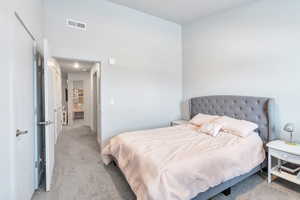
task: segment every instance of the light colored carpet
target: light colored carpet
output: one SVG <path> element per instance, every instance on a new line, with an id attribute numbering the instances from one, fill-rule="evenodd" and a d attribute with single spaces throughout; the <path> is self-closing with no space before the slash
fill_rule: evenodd
<path id="1" fill-rule="evenodd" d="M 73 128 L 75 129 L 66 128 L 58 141 L 56 148 L 56 162 L 51 192 L 38 191 L 33 195 L 33 200 L 135 200 L 135 197 L 126 181 L 119 170 L 113 165 L 105 166 L 101 160 L 99 152 L 99 147 L 96 140 L 96 136 L 92 133 L 88 127 Z M 233 187 L 231 196 L 226 197 L 221 194 L 212 199 L 215 200 L 295 200 L 300 199 L 300 186 L 278 179 L 271 184 L 267 184 L 266 179 L 255 175 Z"/>

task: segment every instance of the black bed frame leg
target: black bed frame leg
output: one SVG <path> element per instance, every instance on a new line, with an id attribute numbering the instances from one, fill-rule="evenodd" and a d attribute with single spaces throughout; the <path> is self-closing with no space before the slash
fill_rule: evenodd
<path id="1" fill-rule="evenodd" d="M 229 196 L 231 193 L 231 187 L 228 188 L 222 192 L 225 196 Z"/>

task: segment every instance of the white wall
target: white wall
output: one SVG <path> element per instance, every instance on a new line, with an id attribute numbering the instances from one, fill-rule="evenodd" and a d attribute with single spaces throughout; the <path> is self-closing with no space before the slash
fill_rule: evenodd
<path id="1" fill-rule="evenodd" d="M 2 70 L 0 74 L 0 89 L 2 94 L 0 100 L 0 119 L 1 123 L 0 128 L 0 155 L 1 159 L 0 170 L 0 183 L 1 187 L 0 192 L 0 199 L 11 199 L 11 195 L 12 189 L 11 185 L 12 183 L 11 176 L 12 178 L 12 159 L 13 157 L 12 152 L 13 134 L 11 126 L 8 119 L 11 119 L 11 111 L 10 107 L 11 105 L 11 101 L 10 94 L 11 96 L 10 85 L 7 84 L 10 83 L 11 70 L 11 56 L 12 52 L 9 48 L 11 40 L 10 30 L 4 30 L 1 34 L 0 41 L 1 45 L 0 52 L 0 65 Z M 1 27 L 6 27 L 11 28 L 8 22 L 11 18 L 10 14 L 7 9 L 9 9 L 9 5 L 3 6 L 0 7 L 0 23 Z"/>
<path id="2" fill-rule="evenodd" d="M 300 130 L 299 106 L 300 98 L 300 84 L 299 80 L 300 68 L 300 28 L 299 24 L 300 20 L 300 1 L 290 0 L 265 0 L 261 1 L 256 1 L 246 6 L 234 9 L 205 18 L 183 27 L 183 43 L 184 65 L 183 79 L 184 87 L 184 99 L 196 96 L 220 94 L 245 95 L 274 97 L 277 103 L 280 126 L 281 129 L 285 122 L 295 122 L 297 125 L 297 130 Z M 296 137 L 300 140 L 300 134 Z"/>
<path id="3" fill-rule="evenodd" d="M 0 170 L 0 183 L 1 187 L 0 192 L 0 199 L 4 199 L 8 200 L 13 199 L 14 195 L 13 196 L 14 187 L 13 183 L 16 181 L 17 177 L 14 176 L 14 155 L 15 131 L 13 124 L 14 119 L 12 114 L 13 108 L 12 92 L 13 81 L 23 81 L 21 80 L 14 80 L 14 77 L 12 73 L 13 65 L 13 60 L 18 58 L 14 58 L 14 49 L 18 48 L 17 46 L 13 46 L 13 41 L 15 41 L 14 26 L 17 23 L 14 15 L 14 11 L 17 11 L 37 39 L 41 38 L 43 34 L 42 27 L 42 11 L 43 5 L 41 0 L 29 0 L 27 1 L 14 0 L 10 1 L 2 1 L 0 8 L 0 25 L 5 28 L 1 29 L 1 34 L 0 41 L 1 45 L 0 52 L 0 64 L 1 68 L 0 79 L 0 89 L 3 97 L 0 100 L 0 125 L 0 155 L 1 159 Z"/>
<path id="4" fill-rule="evenodd" d="M 90 89 L 91 91 L 90 84 L 90 74 L 87 72 L 78 72 L 74 73 L 68 73 L 68 99 L 69 99 L 68 103 L 69 121 L 70 125 L 73 125 L 73 121 L 72 104 L 73 104 L 72 97 L 73 85 L 73 81 L 77 81 L 81 80 L 83 81 L 84 99 L 84 107 L 83 105 L 84 113 L 84 119 L 82 125 L 90 126 L 91 124 L 90 116 L 91 102 L 90 98 L 91 98 Z"/>
<path id="5" fill-rule="evenodd" d="M 180 117 L 180 101 L 182 97 L 182 62 L 181 29 L 179 25 L 103 0 L 74 1 L 70 0 L 47 0 L 46 5 L 46 28 L 45 33 L 52 47 L 54 56 L 90 60 L 102 60 L 102 108 L 102 136 L 104 140 L 111 136 L 124 131 L 156 127 L 167 126 L 170 121 Z M 67 17 L 87 23 L 87 32 L 68 28 L 65 25 Z M 110 56 L 114 57 L 117 63 L 113 66 L 108 66 L 107 61 Z M 113 106 L 111 100 L 115 101 Z"/>

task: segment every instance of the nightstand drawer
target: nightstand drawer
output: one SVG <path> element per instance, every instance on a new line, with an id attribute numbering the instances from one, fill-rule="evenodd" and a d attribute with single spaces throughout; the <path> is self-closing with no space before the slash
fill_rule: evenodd
<path id="1" fill-rule="evenodd" d="M 285 152 L 270 148 L 269 150 L 271 155 L 279 159 L 293 163 L 298 164 L 300 164 L 300 156 Z"/>

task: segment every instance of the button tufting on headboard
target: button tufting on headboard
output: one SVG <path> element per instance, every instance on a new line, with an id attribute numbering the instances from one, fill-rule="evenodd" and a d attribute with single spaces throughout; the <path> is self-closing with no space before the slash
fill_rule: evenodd
<path id="1" fill-rule="evenodd" d="M 199 113 L 209 114 L 214 115 L 224 115 L 235 118 L 255 122 L 259 127 L 257 131 L 260 135 L 264 142 L 267 142 L 274 139 L 275 135 L 273 133 L 275 128 L 274 127 L 274 100 L 270 98 L 258 97 L 236 96 L 223 96 L 208 96 L 192 98 L 190 101 L 190 116 L 192 117 Z"/>

